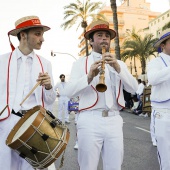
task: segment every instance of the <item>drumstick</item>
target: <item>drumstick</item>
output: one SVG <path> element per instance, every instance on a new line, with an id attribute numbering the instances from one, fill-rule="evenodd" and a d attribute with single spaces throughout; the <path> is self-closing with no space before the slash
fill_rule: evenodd
<path id="1" fill-rule="evenodd" d="M 2 114 L 8 106 L 8 104 L 7 104 L 4 109 L 0 112 L 0 117 Z"/>
<path id="2" fill-rule="evenodd" d="M 26 99 L 30 96 L 35 89 L 40 85 L 41 81 L 38 81 L 37 83 L 32 89 L 29 93 L 21 103 L 20 106 L 24 103 Z"/>

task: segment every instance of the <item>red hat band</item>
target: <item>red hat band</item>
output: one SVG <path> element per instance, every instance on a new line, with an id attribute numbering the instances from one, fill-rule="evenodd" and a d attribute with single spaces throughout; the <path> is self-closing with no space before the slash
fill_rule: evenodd
<path id="1" fill-rule="evenodd" d="M 23 22 L 16 26 L 16 30 L 17 29 L 30 26 L 41 25 L 41 23 L 39 19 L 30 19 L 32 20 L 28 20 L 24 22 Z"/>
<path id="2" fill-rule="evenodd" d="M 105 29 L 109 29 L 109 26 L 104 24 L 102 24 L 94 26 L 91 30 L 96 29 L 100 29 L 104 28 Z"/>

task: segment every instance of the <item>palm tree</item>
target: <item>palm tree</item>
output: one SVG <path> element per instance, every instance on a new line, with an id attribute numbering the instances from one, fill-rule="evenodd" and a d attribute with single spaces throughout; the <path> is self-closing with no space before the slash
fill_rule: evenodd
<path id="1" fill-rule="evenodd" d="M 134 51 L 128 51 L 127 49 L 126 53 L 124 50 L 121 54 L 121 57 L 122 55 L 124 61 L 126 61 L 126 59 L 130 58 L 131 60 L 130 64 L 131 63 L 132 65 L 132 60 L 134 60 L 133 64 L 134 62 L 134 68 L 136 77 L 137 77 L 137 73 L 136 62 L 136 55 Z M 132 39 L 135 40 L 135 36 L 133 35 L 137 35 L 141 33 L 139 32 L 143 31 L 141 30 L 136 31 L 135 27 L 133 25 L 132 30 L 127 30 L 126 32 L 126 36 L 125 41 L 129 41 L 129 40 L 131 41 Z M 132 72 L 132 67 L 131 69 L 131 74 Z"/>
<path id="2" fill-rule="evenodd" d="M 118 24 L 117 13 L 117 9 L 116 0 L 110 0 L 111 7 L 113 14 L 113 20 L 114 30 L 116 31 L 117 35 L 114 40 L 115 46 L 115 52 L 116 58 L 120 60 L 121 59 L 120 54 L 120 50 L 119 39 Z"/>
<path id="3" fill-rule="evenodd" d="M 105 19 L 104 15 L 96 12 L 100 10 L 103 8 L 103 3 L 101 2 L 90 2 L 90 0 L 88 0 L 81 2 L 80 0 L 76 0 L 76 2 L 75 3 L 71 3 L 63 8 L 65 9 L 64 13 L 64 20 L 67 20 L 60 26 L 64 28 L 64 30 L 71 28 L 73 25 L 78 24 L 77 29 L 81 26 L 84 30 L 84 34 L 86 31 L 86 27 L 87 29 L 88 23 L 89 23 L 94 20 L 99 19 Z M 86 55 L 87 57 L 89 53 L 88 50 L 88 43 L 86 39 L 85 38 L 86 48 Z"/>
<path id="4" fill-rule="evenodd" d="M 146 34 L 142 39 L 141 35 L 137 34 L 134 32 L 132 32 L 131 37 L 131 39 L 126 39 L 122 47 L 123 50 L 121 54 L 122 60 L 125 61 L 129 58 L 134 58 L 135 61 L 135 57 L 139 58 L 139 59 L 141 63 L 142 70 L 142 74 L 145 74 L 146 64 L 146 59 L 149 58 L 150 55 L 154 55 L 156 58 L 155 52 L 157 51 L 153 46 L 153 45 L 157 40 L 157 38 L 153 38 L 153 35 L 151 34 Z M 136 70 L 135 71 L 136 73 Z"/>
<path id="5" fill-rule="evenodd" d="M 115 46 L 115 52 L 116 58 L 120 60 L 121 58 L 120 52 L 119 37 L 118 26 L 117 11 L 117 7 L 116 0 L 110 0 L 110 3 L 113 14 L 113 20 L 114 30 L 116 31 L 117 35 L 114 40 Z M 127 1 L 127 5 L 129 6 L 129 0 L 119 0 L 121 3 L 125 1 Z"/>
<path id="6" fill-rule="evenodd" d="M 170 22 L 166 23 L 162 28 L 162 32 L 163 31 L 167 29 L 170 28 Z"/>

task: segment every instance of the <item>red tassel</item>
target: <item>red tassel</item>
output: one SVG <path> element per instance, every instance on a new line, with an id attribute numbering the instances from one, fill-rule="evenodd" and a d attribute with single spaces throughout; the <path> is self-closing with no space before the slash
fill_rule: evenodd
<path id="1" fill-rule="evenodd" d="M 11 42 L 10 45 L 13 52 L 15 49 L 15 48 Z"/>
<path id="2" fill-rule="evenodd" d="M 15 49 L 15 48 L 12 43 L 10 39 L 10 36 L 8 32 L 8 34 L 9 40 L 12 51 L 16 50 Z"/>

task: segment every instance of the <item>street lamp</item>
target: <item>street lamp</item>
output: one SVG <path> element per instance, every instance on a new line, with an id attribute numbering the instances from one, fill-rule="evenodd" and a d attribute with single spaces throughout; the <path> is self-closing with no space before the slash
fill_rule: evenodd
<path id="1" fill-rule="evenodd" d="M 76 60 L 78 59 L 76 58 L 72 55 L 68 53 L 60 52 L 53 52 L 51 49 L 51 56 L 53 57 L 57 55 L 55 54 L 65 54 L 70 56 Z"/>

